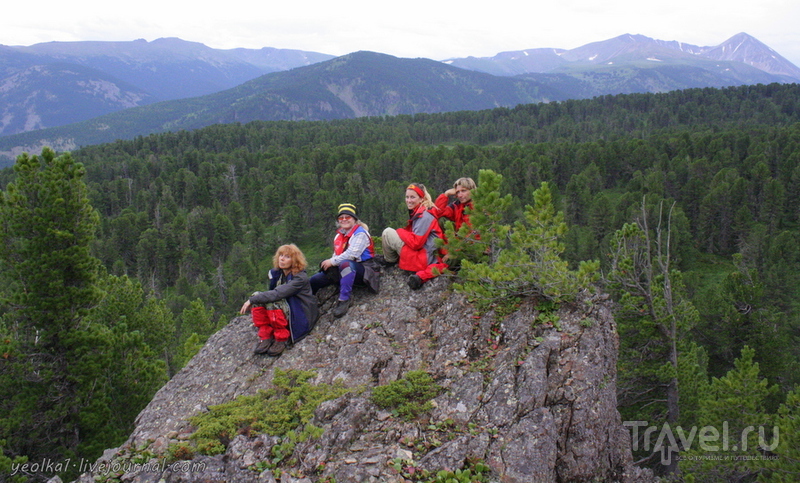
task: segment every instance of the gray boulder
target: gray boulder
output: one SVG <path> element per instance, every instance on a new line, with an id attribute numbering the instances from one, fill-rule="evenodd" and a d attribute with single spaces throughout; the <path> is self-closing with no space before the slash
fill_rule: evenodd
<path id="1" fill-rule="evenodd" d="M 281 468 L 278 481 L 402 482 L 402 472 L 457 470 L 479 460 L 490 467 L 492 481 L 509 482 L 654 481 L 650 473 L 632 465 L 630 439 L 616 408 L 616 370 L 618 339 L 609 301 L 603 296 L 583 296 L 578 302 L 559 308 L 557 324 L 542 324 L 535 300 L 525 300 L 514 314 L 501 319 L 491 313 L 477 315 L 463 296 L 452 292 L 448 278 L 439 277 L 415 292 L 406 287 L 404 272 L 391 268 L 384 271 L 381 294 L 358 290 L 348 315 L 337 320 L 328 313 L 334 298 L 331 289 L 319 293 L 322 316 L 312 333 L 276 359 L 251 353 L 257 337 L 249 316 L 238 316 L 210 339 L 198 354 L 156 394 L 137 419 L 135 429 L 124 445 L 103 455 L 110 462 L 137 452 L 163 456 L 173 444 L 187 440 L 194 429 L 187 419 L 211 406 L 270 387 L 275 369 L 314 370 L 316 383 L 342 382 L 350 388 L 366 388 L 320 404 L 311 423 L 325 430 L 320 438 L 296 444 L 290 467 Z M 257 471 L 259 461 L 269 459 L 270 449 L 280 438 L 263 435 L 235 436 L 224 455 L 202 456 L 176 464 L 127 469 L 121 480 L 142 482 L 277 481 L 271 470 Z M 371 388 L 392 382 L 415 369 L 426 369 L 445 391 L 433 400 L 434 409 L 411 422 L 397 417 L 371 403 Z M 93 481 L 93 475 L 86 474 L 80 481 Z"/>

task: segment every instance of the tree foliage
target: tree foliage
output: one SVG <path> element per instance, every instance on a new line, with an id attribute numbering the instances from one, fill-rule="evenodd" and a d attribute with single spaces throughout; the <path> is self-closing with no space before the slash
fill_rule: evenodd
<path id="1" fill-rule="evenodd" d="M 0 208 L 3 277 L 10 281 L 3 289 L 4 303 L 0 332 L 3 338 L 3 361 L 0 365 L 1 392 L 0 433 L 6 458 L 40 460 L 47 457 L 53 460 L 96 455 L 119 442 L 129 433 L 136 414 L 149 400 L 152 393 L 165 382 L 165 366 L 146 342 L 168 333 L 168 327 L 155 326 L 141 306 L 146 305 L 142 289 L 129 280 L 106 277 L 101 287 L 102 273 L 99 262 L 90 252 L 99 218 L 88 200 L 83 167 L 66 154 L 59 156 L 47 149 L 39 156 L 21 155 L 15 167 L 17 177 L 2 194 Z"/>
<path id="2" fill-rule="evenodd" d="M 659 212 L 656 225 L 652 230 L 647 221 L 649 217 L 643 201 L 642 212 L 635 223 L 627 223 L 613 236 L 611 269 L 608 275 L 608 286 L 619 302 L 617 316 L 621 341 L 620 354 L 621 366 L 619 382 L 620 405 L 625 408 L 626 417 L 674 425 L 680 422 L 680 383 L 682 378 L 692 383 L 705 374 L 703 351 L 690 342 L 689 332 L 698 321 L 698 313 L 686 296 L 682 285 L 680 273 L 671 267 L 670 245 L 671 241 L 671 213 L 665 217 Z M 668 458 L 670 465 L 668 472 L 676 472 L 676 458 Z"/>
<path id="3" fill-rule="evenodd" d="M 13 281 L 5 292 L 7 303 L 3 317 L 4 330 L 13 348 L 3 365 L 3 433 L 0 437 L 7 439 L 6 451 L 14 456 L 72 456 L 79 446 L 80 412 L 82 397 L 80 383 L 76 382 L 75 363 L 79 360 L 82 347 L 78 330 L 85 316 L 100 298 L 96 282 L 99 263 L 89 252 L 98 221 L 97 214 L 88 202 L 86 186 L 83 182 L 84 169 L 68 155 L 56 156 L 52 150 L 45 149 L 41 156 L 21 155 L 14 168 L 18 178 L 2 194 L 0 202 L 0 223 L 2 227 L 0 256 L 5 267 L 5 278 Z M 50 441 L 45 450 L 40 447 L 38 441 Z"/>
<path id="4" fill-rule="evenodd" d="M 500 197 L 499 192 L 503 177 L 490 170 L 481 170 L 478 187 L 475 191 L 473 211 L 468 211 L 472 226 L 462 225 L 459 234 L 451 234 L 451 256 L 461 258 L 461 268 L 455 288 L 467 294 L 475 301 L 485 306 L 525 296 L 537 296 L 556 303 L 572 300 L 580 290 L 588 288 L 595 278 L 599 264 L 595 262 L 581 262 L 579 270 L 570 270 L 568 262 L 561 257 L 564 247 L 560 240 L 567 228 L 562 213 L 555 211 L 549 185 L 546 181 L 534 193 L 534 205 L 525 206 L 524 219 L 514 222 L 513 226 L 503 223 L 511 203 L 511 196 Z"/>
<path id="5" fill-rule="evenodd" d="M 88 362 L 74 380 L 112 389 L 123 380 L 97 369 L 106 359 L 132 361 L 124 366 L 134 373 L 153 371 L 141 391 L 154 391 L 158 381 L 175 372 L 220 324 L 227 322 L 251 291 L 263 289 L 275 246 L 289 241 L 301 245 L 311 265 L 329 256 L 334 210 L 341 202 L 354 202 L 375 236 L 385 226 L 397 226 L 407 220 L 401 193 L 410 181 L 423 182 L 434 194 L 469 176 L 480 180 L 472 215 L 480 239 L 468 232 L 448 234 L 452 256 L 464 261 L 459 276 L 471 289 L 513 303 L 515 294 L 561 299 L 574 292 L 581 261 L 597 259 L 606 277 L 620 268 L 617 232 L 628 224 L 647 221 L 653 277 L 616 297 L 621 338 L 620 399 L 625 417 L 666 418 L 666 382 L 676 380 L 680 389 L 678 421 L 687 424 L 699 417 L 700 398 L 712 377 L 724 377 L 746 344 L 754 349 L 761 374 L 781 391 L 766 398 L 769 411 L 776 410 L 800 380 L 800 88 L 795 84 L 637 94 L 473 112 L 388 117 L 314 123 L 262 122 L 220 125 L 83 148 L 69 155 L 22 156 L 18 167 L 0 172 L 3 187 L 0 292 L 2 325 L 0 326 L 2 388 L 12 388 L 24 380 L 26 389 L 0 400 L 0 439 L 7 457 L 15 458 L 31 452 L 18 443 L 26 428 L 66 428 L 62 439 L 83 423 L 80 439 L 95 449 L 87 419 L 66 416 L 79 413 L 85 401 L 77 385 L 71 393 L 41 381 L 64 379 L 55 360 L 78 350 Z M 670 243 L 653 259 L 660 205 L 672 209 Z M 78 412 L 45 409 L 65 393 Z M 97 414 L 115 412 L 115 398 L 93 408 Z M 55 327 L 63 323 L 86 332 L 81 338 Z M 111 359 L 85 346 L 103 341 Z M 58 324 L 42 324 L 38 319 L 48 309 Z M 677 363 L 668 358 L 671 340 L 677 340 Z M 669 293 L 677 331 L 671 331 Z M 134 363 L 138 353 L 156 365 Z M 669 255 L 669 270 L 661 270 L 661 257 Z M 55 278 L 72 279 L 73 285 L 57 285 Z M 123 432 L 122 426 L 108 425 L 109 434 Z M 39 352 L 45 343 L 63 351 Z M 59 258 L 74 264 L 68 274 Z M 485 177 L 480 170 L 491 170 L 498 178 Z M 53 416 L 47 422 L 30 414 Z"/>
<path id="6" fill-rule="evenodd" d="M 697 427 L 717 432 L 721 437 L 705 445 L 696 443 L 684 453 L 680 466 L 688 481 L 746 481 L 760 475 L 767 478 L 766 463 L 771 460 L 765 457 L 778 446 L 782 436 L 794 437 L 783 432 L 781 426 L 774 416 L 766 410 L 766 401 L 770 394 L 778 391 L 778 387 L 769 385 L 768 380 L 759 377 L 759 365 L 753 361 L 754 350 L 746 346 L 735 363 L 735 368 L 720 378 L 712 378 L 707 390 L 701 396 Z M 713 458 L 702 458 L 710 454 Z M 774 481 L 769 476 L 766 481 Z M 792 461 L 784 461 L 790 465 Z"/>

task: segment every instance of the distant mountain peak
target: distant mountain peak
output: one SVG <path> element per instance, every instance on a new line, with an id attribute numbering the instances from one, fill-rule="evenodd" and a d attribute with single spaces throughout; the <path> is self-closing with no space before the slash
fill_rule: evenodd
<path id="1" fill-rule="evenodd" d="M 746 41 L 748 40 L 757 42 L 762 45 L 764 45 L 754 37 L 750 35 L 745 32 L 740 32 L 732 36 L 729 40 L 728 38 L 728 42 L 733 41 Z"/>
<path id="2" fill-rule="evenodd" d="M 769 47 L 754 37 L 744 32 L 740 32 L 719 45 L 710 48 L 702 53 L 703 57 L 716 60 L 741 62 L 772 74 L 787 76 L 800 81 L 800 69 Z"/>
<path id="3" fill-rule="evenodd" d="M 768 51 L 777 54 L 775 51 L 755 38 L 746 33 L 742 32 L 735 35 L 724 42 L 713 48 L 708 50 L 711 51 L 718 49 L 725 53 L 728 58 L 723 60 L 738 60 L 743 57 L 746 51 L 755 49 Z"/>
<path id="4" fill-rule="evenodd" d="M 687 56 L 692 53 L 685 50 L 677 49 L 677 43 L 661 41 L 639 34 L 624 34 L 607 40 L 589 43 L 585 45 L 565 52 L 561 57 L 568 61 L 579 63 L 599 64 L 616 63 L 622 61 L 638 61 L 656 58 L 662 59 Z"/>
<path id="5" fill-rule="evenodd" d="M 572 71 L 589 69 L 593 66 L 631 64 L 656 61 L 695 64 L 704 61 L 738 62 L 777 77 L 776 80 L 787 82 L 800 82 L 800 69 L 754 37 L 741 31 L 719 45 L 703 47 L 673 40 L 667 41 L 654 39 L 641 34 L 626 33 L 610 39 L 590 43 L 570 50 L 556 49 L 527 49 L 523 51 L 502 52 L 493 57 L 450 59 L 443 62 L 453 66 L 490 73 L 496 75 L 513 75 L 537 73 L 555 73 L 567 69 Z M 712 64 L 710 68 L 719 70 L 718 66 Z"/>

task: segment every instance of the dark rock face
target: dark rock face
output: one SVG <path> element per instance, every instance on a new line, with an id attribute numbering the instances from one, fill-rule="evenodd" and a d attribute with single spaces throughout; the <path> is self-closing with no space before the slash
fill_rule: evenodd
<path id="1" fill-rule="evenodd" d="M 117 454 L 146 448 L 155 454 L 165 453 L 170 444 L 186 439 L 193 429 L 186 419 L 207 407 L 270 387 L 275 368 L 315 370 L 317 384 L 341 379 L 347 386 L 368 388 L 320 404 L 311 422 L 325 430 L 321 437 L 295 445 L 294 466 L 283 471 L 280 481 L 312 482 L 331 476 L 338 482 L 405 482 L 388 463 L 399 460 L 420 470 L 460 469 L 469 461 L 483 460 L 492 470 L 492 481 L 505 482 L 651 481 L 650 474 L 633 466 L 629 436 L 616 409 L 616 364 L 618 341 L 609 303 L 602 297 L 588 298 L 559 310 L 556 326 L 541 324 L 534 301 L 525 301 L 515 313 L 501 320 L 490 314 L 477 317 L 462 296 L 451 292 L 448 280 L 441 276 L 414 292 L 407 288 L 403 271 L 387 269 L 379 296 L 356 290 L 354 304 L 346 316 L 337 320 L 327 313 L 333 300 L 331 291 L 320 292 L 323 315 L 312 333 L 278 358 L 254 355 L 255 331 L 249 317 L 237 317 L 215 335 L 184 369 L 163 387 L 137 418 L 136 428 L 123 448 L 108 451 L 100 461 L 113 462 Z M 156 471 L 129 470 L 123 479 L 137 482 L 276 481 L 271 472 L 249 470 L 260 460 L 267 460 L 277 437 L 236 435 L 224 455 L 203 456 L 177 466 L 166 465 Z M 389 383 L 416 369 L 428 370 L 445 391 L 434 400 L 434 410 L 415 421 L 400 420 L 371 403 L 369 388 Z"/>

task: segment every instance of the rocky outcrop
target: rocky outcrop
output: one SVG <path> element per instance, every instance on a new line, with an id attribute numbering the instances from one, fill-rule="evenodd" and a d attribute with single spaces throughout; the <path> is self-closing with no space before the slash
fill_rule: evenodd
<path id="1" fill-rule="evenodd" d="M 331 291 L 320 292 L 323 316 L 311 334 L 277 359 L 252 354 L 256 334 L 249 317 L 237 317 L 211 338 L 200 352 L 158 392 L 136 421 L 136 428 L 124 446 L 107 452 L 98 463 L 111 465 L 123 455 L 134 451 L 160 455 L 194 431 L 186 419 L 210 406 L 270 387 L 275 368 L 315 370 L 317 383 L 343 381 L 346 386 L 367 388 L 320 404 L 311 423 L 325 430 L 320 438 L 296 444 L 289 469 L 284 467 L 279 481 L 405 482 L 394 466 L 400 464 L 412 471 L 462 468 L 467 461 L 482 461 L 492 470 L 491 481 L 508 482 L 646 481 L 648 475 L 632 465 L 629 436 L 616 409 L 616 364 L 618 339 L 608 301 L 598 295 L 561 308 L 544 322 L 533 299 L 523 302 L 517 311 L 501 320 L 492 313 L 478 316 L 462 296 L 451 292 L 448 280 L 442 276 L 415 292 L 407 289 L 402 271 L 387 269 L 380 296 L 357 290 L 355 302 L 346 316 L 336 320 L 327 313 L 333 298 Z M 259 461 L 269 459 L 270 449 L 278 439 L 263 435 L 236 435 L 223 455 L 201 456 L 177 466 L 161 465 L 128 468 L 123 480 L 140 482 L 229 481 L 276 481 L 271 471 L 253 471 Z M 426 369 L 446 391 L 434 399 L 434 409 L 413 422 L 397 418 L 370 402 L 371 387 L 389 383 L 416 369 Z M 92 481 L 91 475 L 83 475 L 82 481 Z"/>

